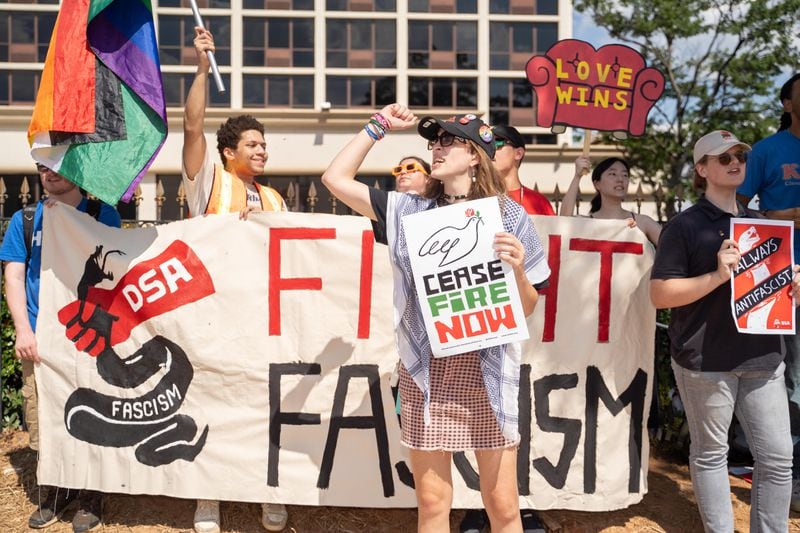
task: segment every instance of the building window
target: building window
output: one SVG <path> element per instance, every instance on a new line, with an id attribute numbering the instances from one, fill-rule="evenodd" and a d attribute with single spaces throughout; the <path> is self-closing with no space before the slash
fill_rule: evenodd
<path id="1" fill-rule="evenodd" d="M 314 101 L 314 89 L 313 76 L 254 75 L 245 74 L 243 78 L 243 102 L 245 107 L 256 107 L 263 108 L 264 106 L 294 108 L 312 108 Z"/>
<path id="2" fill-rule="evenodd" d="M 347 67 L 354 68 L 394 68 L 396 64 L 396 27 L 394 21 L 384 20 L 358 20 L 328 19 L 326 23 L 327 48 L 326 55 L 326 67 L 341 68 Z"/>
<path id="3" fill-rule="evenodd" d="M 335 107 L 381 107 L 396 101 L 396 81 L 394 77 L 386 77 L 380 78 L 366 77 L 328 76 L 326 82 L 326 100 L 330 101 Z"/>
<path id="4" fill-rule="evenodd" d="M 437 108 L 460 108 L 475 109 L 477 105 L 477 80 L 473 78 L 431 78 L 409 77 L 409 104 L 414 107 Z"/>
<path id="5" fill-rule="evenodd" d="M 29 105 L 34 103 L 40 79 L 41 72 L 29 70 L 5 70 L 0 70 L 0 104 L 11 105 Z"/>
<path id="6" fill-rule="evenodd" d="M 477 13 L 477 0 L 408 0 L 409 12 L 449 13 Z M 534 0 L 525 0 L 529 2 Z"/>
<path id="7" fill-rule="evenodd" d="M 524 69 L 527 62 L 533 55 L 542 54 L 548 50 L 558 39 L 558 23 L 527 23 L 493 22 L 490 26 L 490 69 L 495 70 L 517 70 Z"/>
<path id="8" fill-rule="evenodd" d="M 166 105 L 170 107 L 184 107 L 188 91 L 195 76 L 193 73 L 167 73 L 162 73 L 164 85 L 164 90 L 166 101 Z M 230 107 L 230 92 L 220 93 L 213 87 L 208 93 L 208 107 Z M 228 89 L 230 86 L 230 74 L 221 74 L 223 82 Z"/>
<path id="9" fill-rule="evenodd" d="M 396 0 L 326 0 L 326 8 L 330 11 L 358 11 L 391 12 L 396 10 Z"/>
<path id="10" fill-rule="evenodd" d="M 505 79 L 495 78 L 490 80 L 489 95 L 489 123 L 494 124 L 508 124 L 517 127 L 527 127 L 536 126 L 536 118 L 535 95 L 527 79 Z"/>
<path id="11" fill-rule="evenodd" d="M 253 18 L 245 17 L 244 21 L 243 38 L 243 61 L 245 66 L 291 67 L 314 67 L 314 19 L 262 18 Z"/>
<path id="12" fill-rule="evenodd" d="M 159 15 L 158 36 L 161 65 L 197 65 L 197 57 L 193 42 L 194 36 L 194 19 L 190 16 Z M 215 57 L 218 65 L 230 65 L 230 45 L 231 41 L 230 30 L 230 17 L 222 16 L 206 16 L 204 20 L 206 27 L 213 33 L 215 44 Z"/>
<path id="13" fill-rule="evenodd" d="M 447 22 L 409 21 L 409 68 L 438 69 L 477 69 L 477 24 L 473 22 Z"/>
<path id="14" fill-rule="evenodd" d="M 243 7 L 246 9 L 262 9 L 285 10 L 314 10 L 314 0 L 243 0 Z"/>
<path id="15" fill-rule="evenodd" d="M 226 9 L 230 8 L 231 0 L 195 0 L 199 8 L 221 8 Z M 189 0 L 159 0 L 159 7 L 179 7 L 190 8 L 191 6 Z"/>
<path id="16" fill-rule="evenodd" d="M 55 22 L 57 13 L 32 13 L 8 12 L 0 15 L 0 61 L 7 62 L 45 62 L 47 50 Z"/>
<path id="17" fill-rule="evenodd" d="M 513 14 L 518 15 L 527 14 L 558 15 L 558 0 L 490 0 L 489 8 L 491 14 Z"/>

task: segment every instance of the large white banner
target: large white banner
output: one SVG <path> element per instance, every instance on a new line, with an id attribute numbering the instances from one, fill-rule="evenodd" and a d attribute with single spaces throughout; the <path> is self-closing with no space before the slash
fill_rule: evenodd
<path id="1" fill-rule="evenodd" d="M 239 221 L 236 215 L 203 217 L 152 228 L 119 230 L 106 227 L 66 206 L 45 209 L 43 265 L 37 338 L 44 362 L 37 370 L 41 426 L 39 483 L 136 494 L 162 494 L 176 497 L 339 506 L 415 507 L 406 450 L 400 444 L 398 421 L 389 381 L 397 360 L 392 329 L 391 272 L 385 247 L 374 244 L 366 218 L 290 213 L 251 213 L 249 221 Z M 647 299 L 652 250 L 641 233 L 622 222 L 550 217 L 533 217 L 545 245 L 553 275 L 528 323 L 532 339 L 525 344 L 520 393 L 521 434 L 518 473 L 522 507 L 609 510 L 639 502 L 647 489 L 648 440 L 645 425 L 651 394 L 655 311 Z M 469 454 L 454 454 L 455 507 L 480 507 L 477 475 Z"/>

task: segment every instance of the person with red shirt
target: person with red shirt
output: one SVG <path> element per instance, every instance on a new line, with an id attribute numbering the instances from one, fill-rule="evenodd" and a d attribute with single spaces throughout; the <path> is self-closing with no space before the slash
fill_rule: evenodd
<path id="1" fill-rule="evenodd" d="M 494 164 L 495 168 L 506 183 L 507 195 L 521 205 L 530 214 L 548 215 L 554 216 L 555 212 L 547 198 L 539 192 L 522 186 L 519 176 L 519 168 L 525 155 L 525 140 L 516 128 L 505 125 L 497 125 L 493 127 L 496 150 Z"/>

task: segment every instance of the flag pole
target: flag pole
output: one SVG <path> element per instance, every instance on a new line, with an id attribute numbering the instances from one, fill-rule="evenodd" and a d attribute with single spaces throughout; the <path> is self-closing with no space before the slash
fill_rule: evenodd
<path id="1" fill-rule="evenodd" d="M 590 152 L 591 139 L 591 135 L 592 129 L 584 129 L 584 139 L 582 152 L 582 156 L 588 157 Z M 588 168 L 584 168 L 582 174 L 584 175 L 589 173 Z M 193 2 L 195 0 L 190 0 Z"/>
<path id="2" fill-rule="evenodd" d="M 217 90 L 221 93 L 225 93 L 226 89 L 221 77 L 216 60 L 212 51 L 208 51 L 207 54 Z M 196 25 L 201 28 L 205 29 L 202 19 L 200 15 L 196 0 L 189 0 L 190 5 L 193 13 Z"/>

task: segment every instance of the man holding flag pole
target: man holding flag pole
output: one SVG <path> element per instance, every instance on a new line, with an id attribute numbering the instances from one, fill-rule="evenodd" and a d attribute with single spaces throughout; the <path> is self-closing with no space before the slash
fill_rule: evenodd
<path id="1" fill-rule="evenodd" d="M 188 94 L 184 113 L 183 182 L 187 193 L 190 215 L 205 214 L 220 214 L 238 212 L 243 220 L 250 211 L 286 211 L 286 206 L 278 191 L 255 182 L 255 177 L 263 174 L 265 164 L 268 158 L 263 125 L 252 116 L 244 115 L 229 118 L 217 131 L 217 146 L 222 163 L 214 163 L 204 132 L 204 124 L 210 63 L 209 56 L 214 50 L 213 35 L 207 30 L 199 26 L 195 30 L 194 43 L 198 59 L 198 66 L 194 80 Z M 219 500 L 198 500 L 194 520 L 194 528 L 197 533 L 219 533 Z M 262 503 L 262 524 L 268 531 L 282 531 L 289 520 L 285 504 Z"/>

